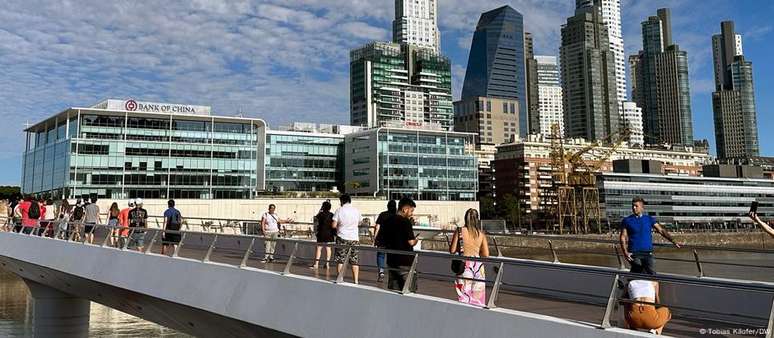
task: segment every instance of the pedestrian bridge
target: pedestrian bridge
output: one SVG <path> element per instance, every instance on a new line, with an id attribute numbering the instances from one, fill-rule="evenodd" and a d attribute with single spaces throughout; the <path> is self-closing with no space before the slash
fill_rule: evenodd
<path id="1" fill-rule="evenodd" d="M 159 254 L 160 233 L 156 230 L 146 232 L 146 248 L 142 253 L 107 245 L 109 232 L 103 227 L 96 232 L 95 244 L 7 232 L 0 232 L 0 263 L 3 268 L 20 276 L 29 285 L 33 300 L 33 334 L 38 337 L 80 337 L 88 334 L 89 300 L 183 332 L 202 337 L 615 337 L 650 336 L 646 333 L 623 329 L 619 282 L 635 276 L 616 269 L 506 258 L 483 259 L 488 268 L 487 283 L 488 308 L 480 308 L 458 303 L 453 288 L 449 254 L 422 251 L 416 254 L 410 277 L 418 279 L 418 293 L 385 290 L 382 283 L 376 282 L 375 249 L 361 248 L 361 285 L 349 283 L 349 275 L 338 275 L 334 269 L 312 270 L 308 268 L 314 243 L 296 239 L 281 239 L 276 254 L 284 258 L 272 263 L 262 263 L 263 237 L 184 232 L 181 247 L 169 256 Z M 671 307 L 675 317 L 663 334 L 677 336 L 701 336 L 702 329 L 725 328 L 771 329 L 771 310 L 774 288 L 771 283 L 666 275 L 660 275 L 662 302 Z"/>

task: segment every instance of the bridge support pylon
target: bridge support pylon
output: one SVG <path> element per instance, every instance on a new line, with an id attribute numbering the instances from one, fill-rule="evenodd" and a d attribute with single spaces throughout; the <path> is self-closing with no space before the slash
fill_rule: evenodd
<path id="1" fill-rule="evenodd" d="M 90 301 L 64 293 L 56 289 L 29 280 L 23 279 L 30 291 L 33 301 L 32 306 L 33 318 L 33 323 L 32 327 L 33 337 L 59 337 L 63 338 L 88 337 L 89 329 L 90 307 Z"/>

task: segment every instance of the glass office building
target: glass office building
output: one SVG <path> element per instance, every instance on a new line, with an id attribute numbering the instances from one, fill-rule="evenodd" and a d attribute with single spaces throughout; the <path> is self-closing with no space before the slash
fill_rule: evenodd
<path id="1" fill-rule="evenodd" d="M 422 200 L 476 200 L 478 189 L 478 171 L 476 159 L 471 147 L 474 134 L 440 131 L 416 130 L 391 128 L 377 128 L 346 135 L 345 147 L 345 192 L 357 195 L 385 196 L 390 199 L 397 199 L 406 196 Z"/>
<path id="2" fill-rule="evenodd" d="M 266 123 L 259 119 L 211 116 L 209 107 L 138 102 L 133 100 L 107 100 L 90 108 L 71 108 L 26 129 L 27 141 L 23 159 L 22 192 L 70 198 L 93 196 L 116 199 L 135 198 L 251 198 L 264 189 L 263 153 L 256 150 L 264 148 Z"/>
<path id="3" fill-rule="evenodd" d="M 265 157 L 266 179 L 266 189 L 273 192 L 296 191 L 329 191 L 334 190 L 343 191 L 343 171 L 337 169 L 343 167 L 344 143 L 344 135 L 329 133 L 289 131 L 276 131 L 272 130 L 267 132 Z"/>
<path id="4" fill-rule="evenodd" d="M 752 201 L 759 201 L 758 214 L 764 219 L 774 218 L 774 181 L 766 179 L 698 177 L 627 173 L 604 173 L 597 176 L 597 183 L 600 190 L 600 199 L 607 217 L 613 225 L 617 225 L 623 218 L 631 214 L 631 202 L 633 197 L 639 196 L 645 199 L 647 212 L 663 224 L 680 224 L 684 226 L 695 224 L 719 224 L 750 223 L 747 215 Z"/>

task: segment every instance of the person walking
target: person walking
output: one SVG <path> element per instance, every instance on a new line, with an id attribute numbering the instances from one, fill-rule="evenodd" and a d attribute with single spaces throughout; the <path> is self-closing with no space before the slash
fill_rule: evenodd
<path id="1" fill-rule="evenodd" d="M 147 212 L 143 207 L 143 201 L 140 197 L 135 200 L 135 208 L 129 211 L 128 217 L 129 221 L 129 227 L 134 230 L 131 234 L 130 244 L 132 248 L 136 249 L 138 251 L 142 251 L 144 247 L 145 230 L 147 227 L 147 220 L 148 216 Z"/>
<path id="2" fill-rule="evenodd" d="M 175 208 L 175 201 L 171 198 L 168 202 L 168 208 L 164 213 L 164 231 L 162 239 L 162 249 L 161 254 L 167 254 L 167 251 L 171 249 L 172 253 L 177 247 L 181 239 L 180 231 L 182 223 L 182 216 L 178 209 Z M 168 232 L 173 231 L 175 232 Z"/>
<path id="3" fill-rule="evenodd" d="M 84 230 L 86 242 L 92 244 L 94 235 L 94 229 L 96 225 L 102 223 L 101 219 L 99 206 L 96 204 L 97 200 L 97 197 L 91 197 L 91 203 L 87 204 L 84 208 Z"/>
<path id="4" fill-rule="evenodd" d="M 261 222 L 261 226 L 264 236 L 265 243 L 264 244 L 264 249 L 265 255 L 262 261 L 264 263 L 269 263 L 274 261 L 274 255 L 276 248 L 277 238 L 279 237 L 280 225 L 285 223 L 289 223 L 292 221 L 288 219 L 281 219 L 276 213 L 276 207 L 274 204 L 270 204 L 267 212 L 262 215 Z"/>
<path id="5" fill-rule="evenodd" d="M 465 224 L 464 227 L 459 227 L 452 238 L 449 252 L 455 254 L 459 250 L 462 255 L 466 257 L 489 257 L 489 251 L 486 234 L 482 228 L 478 210 L 474 209 L 467 209 L 464 219 Z M 486 305 L 485 265 L 480 261 L 472 260 L 464 260 L 464 271 L 455 282 L 455 288 L 460 302 L 482 307 Z"/>
<path id="6" fill-rule="evenodd" d="M 76 241 L 80 240 L 83 224 L 84 213 L 84 208 L 83 203 L 81 199 L 77 199 L 75 206 L 72 213 L 70 225 L 70 232 L 73 233 L 73 236 Z"/>
<path id="7" fill-rule="evenodd" d="M 640 197 L 635 197 L 632 201 L 632 210 L 633 214 L 623 219 L 621 223 L 619 240 L 621 249 L 624 254 L 625 259 L 629 262 L 631 267 L 630 272 L 635 273 L 655 274 L 654 265 L 653 246 L 652 231 L 654 230 L 677 247 L 681 247 L 663 227 L 657 222 L 655 218 L 645 213 L 645 201 Z"/>
<path id="8" fill-rule="evenodd" d="M 59 208 L 57 219 L 57 231 L 55 237 L 61 239 L 69 239 L 70 234 L 69 230 L 70 228 L 69 224 L 71 216 L 71 207 L 67 199 L 63 199 Z"/>
<path id="9" fill-rule="evenodd" d="M 115 247 L 117 243 L 117 236 L 116 228 L 119 224 L 119 220 L 120 210 L 117 202 L 113 202 L 110 207 L 108 213 L 108 220 L 107 224 L 109 228 L 107 231 L 110 233 L 110 245 Z"/>
<path id="10" fill-rule="evenodd" d="M 359 283 L 359 252 L 357 248 L 359 244 L 359 225 L 362 219 L 362 215 L 351 203 L 351 198 L 349 194 L 342 194 L 339 199 L 341 206 L 337 210 L 333 216 L 332 228 L 336 230 L 337 235 L 335 239 L 337 246 L 335 250 L 335 259 L 337 263 L 337 272 L 342 273 L 343 265 L 345 261 L 347 251 L 349 251 L 349 257 L 348 261 L 351 266 L 354 281 L 355 285 Z"/>
<path id="11" fill-rule="evenodd" d="M 656 335 L 661 335 L 664 328 L 668 321 L 671 320 L 671 312 L 667 307 L 661 306 L 657 308 L 655 304 L 660 303 L 659 292 L 659 283 L 655 281 L 645 280 L 633 280 L 628 283 L 627 291 L 629 299 L 636 303 L 625 303 L 625 328 L 634 330 L 645 329 Z"/>
<path id="12" fill-rule="evenodd" d="M 119 228 L 123 229 L 115 229 L 115 236 L 119 239 L 117 244 L 119 248 L 123 248 L 128 245 L 129 227 L 130 222 L 129 219 L 129 213 L 135 206 L 135 200 L 131 198 L 128 202 L 128 207 L 123 209 L 119 212 L 118 221 Z"/>
<path id="13" fill-rule="evenodd" d="M 413 247 L 417 244 L 417 240 L 413 230 L 413 223 L 412 219 L 416 204 L 411 198 L 405 197 L 398 202 L 397 213 L 388 215 L 384 220 L 379 231 L 381 238 L 381 243 L 386 249 L 400 251 L 413 252 Z M 387 274 L 388 280 L 387 285 L 388 289 L 395 290 L 403 290 L 410 267 L 413 262 L 413 255 L 390 253 L 386 254 L 386 264 L 389 269 Z M 416 278 L 409 287 L 412 291 L 416 290 Z"/>
<path id="14" fill-rule="evenodd" d="M 319 244 L 330 244 L 335 242 L 334 231 L 332 227 L 333 219 L 333 213 L 331 213 L 332 206 L 329 201 L 323 202 L 320 210 L 315 217 L 316 231 L 316 242 Z M 315 259 L 314 264 L 309 268 L 318 269 L 323 247 L 322 245 L 317 245 L 316 248 Z M 325 246 L 326 254 L 325 267 L 329 269 L 332 255 L 332 248 L 329 246 Z"/>
<path id="15" fill-rule="evenodd" d="M 49 237 L 53 237 L 55 232 L 56 210 L 54 205 L 54 201 L 50 199 L 46 199 L 45 201 L 41 201 L 44 203 L 43 208 L 43 215 L 41 225 L 44 229 L 43 236 Z"/>
<path id="16" fill-rule="evenodd" d="M 24 198 L 24 202 L 20 203 L 18 207 L 21 215 L 21 232 L 25 234 L 32 234 L 35 228 L 39 223 L 39 219 L 41 216 L 40 204 L 29 195 Z"/>
<path id="17" fill-rule="evenodd" d="M 374 246 L 378 248 L 384 248 L 383 239 L 380 235 L 380 230 L 382 226 L 388 217 L 397 213 L 397 204 L 395 200 L 390 200 L 387 204 L 387 210 L 380 213 L 377 218 L 375 223 L 374 238 Z M 382 282 L 384 278 L 384 274 L 385 260 L 386 256 L 384 252 L 381 251 L 377 251 L 377 267 L 379 271 L 377 282 Z"/>

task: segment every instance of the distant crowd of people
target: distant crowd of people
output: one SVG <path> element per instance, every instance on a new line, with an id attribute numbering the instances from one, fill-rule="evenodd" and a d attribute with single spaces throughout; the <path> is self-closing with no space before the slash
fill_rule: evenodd
<path id="1" fill-rule="evenodd" d="M 66 199 L 56 201 L 52 200 L 36 199 L 31 196 L 26 196 L 20 199 L 12 199 L 0 202 L 0 213 L 5 219 L 2 226 L 4 231 L 11 231 L 33 235 L 85 242 L 93 244 L 96 225 L 107 225 L 107 241 L 110 246 L 142 251 L 144 247 L 145 233 L 148 223 L 148 212 L 143 207 L 143 200 L 140 198 L 128 200 L 126 208 L 119 208 L 118 202 L 113 202 L 107 212 L 102 214 L 96 197 L 78 199 L 73 203 Z M 162 253 L 166 253 L 176 248 L 180 240 L 180 231 L 183 220 L 180 212 L 176 209 L 174 200 L 168 200 L 168 208 L 164 213 L 164 232 L 162 236 Z"/>

